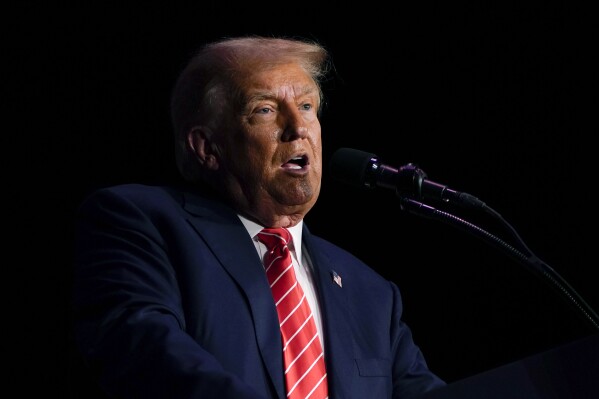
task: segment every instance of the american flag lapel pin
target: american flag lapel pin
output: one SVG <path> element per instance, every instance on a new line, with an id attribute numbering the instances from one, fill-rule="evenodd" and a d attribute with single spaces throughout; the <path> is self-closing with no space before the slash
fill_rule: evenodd
<path id="1" fill-rule="evenodd" d="M 331 273 L 333 280 L 339 287 L 342 287 L 342 281 L 341 276 L 337 274 L 338 273 L 333 270 L 332 269 Z"/>

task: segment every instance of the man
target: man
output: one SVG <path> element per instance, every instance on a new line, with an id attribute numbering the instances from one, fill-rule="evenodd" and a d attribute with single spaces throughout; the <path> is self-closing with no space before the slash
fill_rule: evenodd
<path id="1" fill-rule="evenodd" d="M 190 61 L 175 85 L 171 102 L 178 168 L 189 185 L 185 187 L 164 187 L 130 184 L 98 190 L 83 203 L 77 218 L 74 289 L 74 334 L 78 348 L 106 393 L 119 398 L 296 398 L 416 398 L 419 394 L 444 385 L 443 381 L 430 371 L 407 326 L 402 322 L 402 304 L 398 288 L 346 251 L 312 234 L 302 221 L 319 197 L 322 173 L 322 149 L 319 113 L 323 103 L 320 82 L 330 67 L 327 51 L 317 43 L 281 38 L 240 37 L 208 44 Z M 291 335 L 285 328 L 288 316 L 283 316 L 275 293 L 278 277 L 266 276 L 271 264 L 287 258 L 290 273 L 297 275 L 297 308 L 305 306 L 307 319 Z M 312 326 L 311 340 L 291 357 L 289 352 L 304 326 Z M 286 245 L 274 250 L 263 239 L 267 234 Z M 300 367 L 308 352 L 316 356 Z M 274 233 L 263 228 L 285 228 Z"/>

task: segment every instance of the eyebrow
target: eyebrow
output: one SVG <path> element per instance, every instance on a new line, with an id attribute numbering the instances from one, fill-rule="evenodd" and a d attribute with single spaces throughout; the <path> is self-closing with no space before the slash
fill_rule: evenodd
<path id="1" fill-rule="evenodd" d="M 256 92 L 247 96 L 246 99 L 246 104 L 257 101 L 272 99 L 276 99 L 278 98 L 276 93 L 270 90 L 260 90 Z M 303 96 L 314 94 L 318 94 L 318 88 L 311 85 L 306 85 L 301 87 L 299 91 L 298 97 Z"/>

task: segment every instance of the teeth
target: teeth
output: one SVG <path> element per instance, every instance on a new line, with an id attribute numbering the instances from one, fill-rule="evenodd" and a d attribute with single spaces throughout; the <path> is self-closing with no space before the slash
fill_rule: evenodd
<path id="1" fill-rule="evenodd" d="M 305 161 L 305 157 L 303 156 L 296 156 L 291 158 L 286 162 L 286 164 L 287 168 L 295 170 L 300 170 L 304 168 L 306 163 Z"/>

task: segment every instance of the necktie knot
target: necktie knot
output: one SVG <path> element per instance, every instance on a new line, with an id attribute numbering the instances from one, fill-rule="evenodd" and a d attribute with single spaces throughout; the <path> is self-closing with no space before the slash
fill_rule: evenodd
<path id="1" fill-rule="evenodd" d="M 272 250 L 277 247 L 282 247 L 287 246 L 291 239 L 291 235 L 289 231 L 285 228 L 264 228 L 258 235 L 258 239 L 263 243 L 264 243 L 269 250 Z"/>

